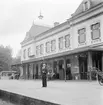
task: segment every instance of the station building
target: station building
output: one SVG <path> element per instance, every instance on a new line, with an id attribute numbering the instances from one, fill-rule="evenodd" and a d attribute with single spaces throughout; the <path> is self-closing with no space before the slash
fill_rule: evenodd
<path id="1" fill-rule="evenodd" d="M 42 63 L 45 62 L 49 71 L 54 77 L 55 79 L 66 80 L 76 80 L 74 79 L 85 80 L 92 79 L 91 75 L 90 77 L 92 67 L 96 67 L 102 71 L 103 69 L 103 1 L 101 0 L 83 0 L 82 2 L 77 9 L 71 16 L 71 18 L 70 18 L 64 22 L 65 23 L 60 24 L 56 22 L 54 27 L 50 27 L 33 24 L 29 31 L 27 33 L 24 40 L 21 43 L 22 54 L 21 55 L 21 59 L 23 70 L 23 75 L 25 79 L 37 79 L 41 78 L 41 71 Z"/>

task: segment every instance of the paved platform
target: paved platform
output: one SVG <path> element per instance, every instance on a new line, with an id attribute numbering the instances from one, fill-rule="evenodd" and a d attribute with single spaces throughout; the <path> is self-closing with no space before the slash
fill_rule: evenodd
<path id="1" fill-rule="evenodd" d="M 48 85 L 47 88 L 42 88 L 41 81 L 37 80 L 32 81 L 28 80 L 29 81 L 23 80 L 0 80 L 0 89 L 15 93 L 16 93 L 27 96 L 34 98 L 51 102 L 56 103 L 63 105 L 103 105 L 103 86 L 101 86 L 97 83 L 99 82 L 95 82 L 79 81 L 66 81 L 68 82 L 62 81 L 48 81 Z"/>

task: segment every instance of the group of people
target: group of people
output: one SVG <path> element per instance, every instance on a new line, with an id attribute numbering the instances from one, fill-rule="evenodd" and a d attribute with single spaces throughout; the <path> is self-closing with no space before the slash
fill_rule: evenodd
<path id="1" fill-rule="evenodd" d="M 43 63 L 42 68 L 42 87 L 47 87 L 47 78 L 48 72 L 47 67 L 45 63 Z M 71 70 L 70 69 L 70 65 L 67 65 L 66 73 L 67 79 L 70 79 L 68 80 L 72 79 Z"/>

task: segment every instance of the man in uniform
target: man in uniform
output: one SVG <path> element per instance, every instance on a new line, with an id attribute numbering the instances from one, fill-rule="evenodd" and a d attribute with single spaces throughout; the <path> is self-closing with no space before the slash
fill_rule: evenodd
<path id="1" fill-rule="evenodd" d="M 43 64 L 42 71 L 42 87 L 47 87 L 47 73 L 46 64 Z"/>

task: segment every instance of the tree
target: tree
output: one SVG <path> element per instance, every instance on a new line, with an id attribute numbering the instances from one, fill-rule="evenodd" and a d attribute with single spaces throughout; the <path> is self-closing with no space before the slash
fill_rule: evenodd
<path id="1" fill-rule="evenodd" d="M 20 68 L 19 67 L 21 66 L 19 66 L 21 63 L 21 50 L 19 50 L 15 58 L 12 59 L 12 65 L 11 69 L 15 71 L 18 71 L 20 74 Z"/>
<path id="2" fill-rule="evenodd" d="M 12 64 L 16 65 L 14 64 L 20 64 L 21 62 L 21 50 L 19 50 L 15 58 L 13 58 L 12 63 Z"/>
<path id="3" fill-rule="evenodd" d="M 5 46 L 1 45 L 0 48 L 0 71 L 3 70 L 10 70 L 11 65 L 12 61 L 12 50 L 10 46 L 3 47 Z"/>

